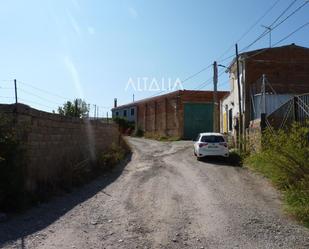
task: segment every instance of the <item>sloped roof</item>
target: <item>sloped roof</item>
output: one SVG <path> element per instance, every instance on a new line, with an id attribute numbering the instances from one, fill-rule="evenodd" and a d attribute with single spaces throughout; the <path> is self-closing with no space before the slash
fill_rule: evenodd
<path id="1" fill-rule="evenodd" d="M 309 53 L 309 48 L 297 45 L 294 43 L 291 44 L 277 47 L 270 47 L 253 50 L 240 53 L 239 56 L 239 57 L 243 57 L 246 58 L 247 56 L 251 56 L 257 54 L 259 54 L 270 51 L 277 50 L 287 49 L 294 48 L 307 50 Z M 230 67 L 236 62 L 236 58 L 235 56 L 229 66 Z"/>
<path id="2" fill-rule="evenodd" d="M 168 98 L 173 97 L 183 94 L 191 94 L 189 95 L 196 93 L 212 93 L 212 91 L 191 90 L 179 90 L 165 94 L 147 98 L 143 99 L 137 101 L 122 105 L 116 107 L 111 109 L 114 110 L 126 108 L 132 107 L 139 104 L 151 101 L 157 100 L 163 98 L 170 97 Z M 229 92 L 223 91 L 218 91 L 218 94 L 226 95 Z M 218 97 L 220 97 L 219 95 Z"/>

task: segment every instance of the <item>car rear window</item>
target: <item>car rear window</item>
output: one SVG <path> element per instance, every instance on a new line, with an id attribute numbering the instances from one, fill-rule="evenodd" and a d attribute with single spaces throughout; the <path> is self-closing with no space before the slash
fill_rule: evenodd
<path id="1" fill-rule="evenodd" d="M 203 136 L 202 135 L 201 142 L 214 143 L 225 142 L 224 138 L 221 136 L 209 135 L 211 136 Z"/>

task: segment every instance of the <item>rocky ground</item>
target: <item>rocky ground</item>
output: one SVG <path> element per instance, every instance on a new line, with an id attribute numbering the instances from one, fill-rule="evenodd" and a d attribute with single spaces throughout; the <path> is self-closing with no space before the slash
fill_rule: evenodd
<path id="1" fill-rule="evenodd" d="M 255 248 L 285 248 L 292 249 L 309 248 L 309 231 L 298 224 L 282 212 L 282 205 L 279 195 L 266 180 L 242 168 L 230 166 L 216 160 L 198 162 L 193 155 L 192 142 L 185 141 L 173 142 L 160 142 L 144 139 L 128 138 L 134 152 L 127 164 L 121 165 L 114 171 L 71 193 L 52 199 L 49 203 L 43 204 L 5 222 L 0 223 L 0 248 L 42 248 L 46 249 L 77 248 L 163 248 Z"/>

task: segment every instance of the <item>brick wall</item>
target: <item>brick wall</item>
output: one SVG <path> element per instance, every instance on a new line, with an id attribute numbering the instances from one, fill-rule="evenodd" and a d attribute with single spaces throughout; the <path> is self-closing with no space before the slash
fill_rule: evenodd
<path id="1" fill-rule="evenodd" d="M 245 127 L 248 127 L 253 112 L 251 104 L 251 91 L 259 93 L 261 90 L 261 82 L 256 81 L 261 78 L 264 73 L 268 81 L 273 89 L 279 94 L 300 94 L 309 92 L 309 49 L 291 45 L 271 49 L 259 54 L 259 53 L 252 57 L 246 60 L 245 64 L 246 72 L 246 94 L 245 101 L 246 99 Z M 266 87 L 266 91 L 272 91 L 267 83 Z M 249 52 L 248 56 L 250 56 Z"/>
<path id="2" fill-rule="evenodd" d="M 19 104 L 16 109 L 15 105 L 0 105 L 0 115 L 12 118 L 12 123 L 18 132 L 20 141 L 23 143 L 26 153 L 26 189 L 29 191 L 34 191 L 42 184 L 50 183 L 55 184 L 57 179 L 65 177 L 64 172 L 72 172 L 78 168 L 83 163 L 90 168 L 90 162 L 95 160 L 97 156 L 109 147 L 113 142 L 117 143 L 119 139 L 119 134 L 117 128 L 112 124 L 101 123 L 97 121 L 87 121 L 76 118 L 63 117 L 59 115 L 44 112 L 36 110 L 24 105 Z"/>
<path id="3" fill-rule="evenodd" d="M 181 91 L 178 91 L 152 98 L 139 101 L 133 104 L 137 106 L 137 124 L 138 128 L 144 130 L 146 134 L 153 135 L 166 136 L 183 137 L 184 121 L 184 104 L 188 102 L 195 103 L 211 103 L 213 100 L 213 92 L 209 91 L 196 91 L 185 90 Z M 228 93 L 226 92 L 218 92 L 218 101 Z M 219 117 L 218 120 L 219 123 Z"/>

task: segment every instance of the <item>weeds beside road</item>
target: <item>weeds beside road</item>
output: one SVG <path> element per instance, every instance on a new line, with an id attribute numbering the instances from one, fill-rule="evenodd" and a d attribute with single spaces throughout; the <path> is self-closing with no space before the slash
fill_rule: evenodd
<path id="1" fill-rule="evenodd" d="M 299 220 L 309 227 L 309 141 L 308 136 L 309 132 L 309 128 L 294 124 L 294 125 L 289 132 L 283 131 L 279 131 L 274 134 L 268 131 L 264 136 L 263 149 L 261 152 L 254 154 L 247 158 L 246 163 L 250 168 L 261 173 L 270 179 L 278 189 L 280 189 L 283 193 L 287 211 L 293 215 Z"/>

